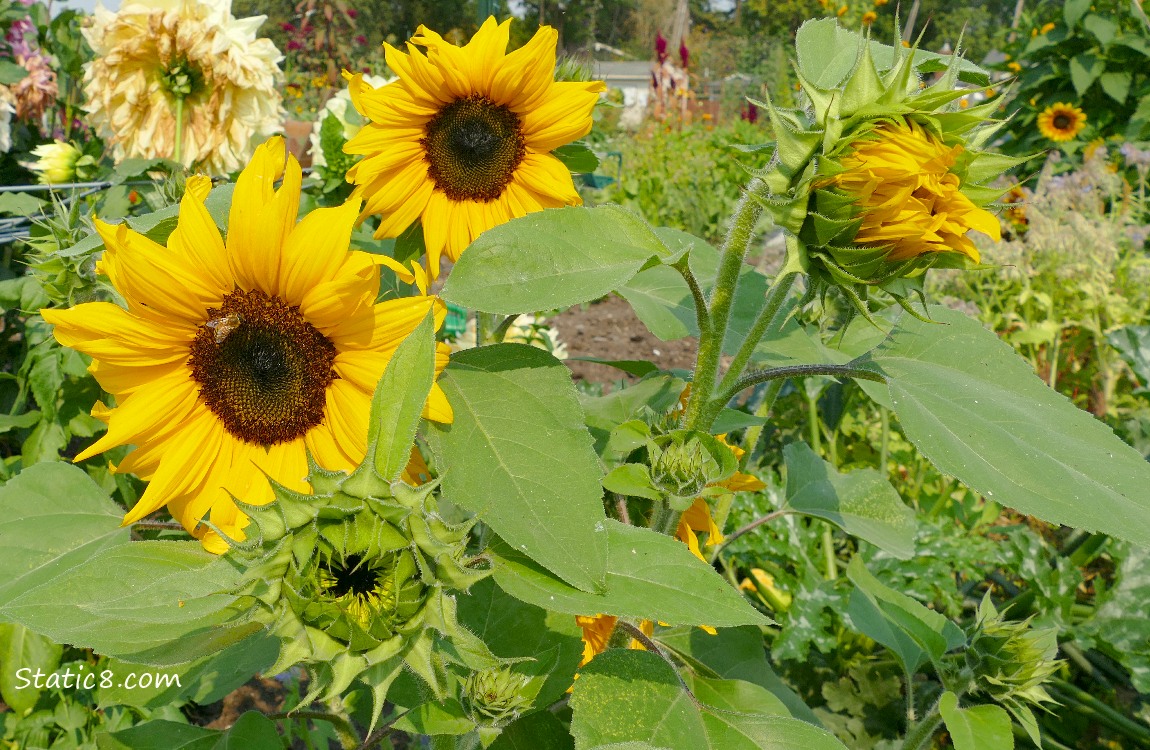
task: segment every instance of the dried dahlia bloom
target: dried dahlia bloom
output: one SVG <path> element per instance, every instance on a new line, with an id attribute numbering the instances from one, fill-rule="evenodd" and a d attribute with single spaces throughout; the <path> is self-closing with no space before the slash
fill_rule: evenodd
<path id="1" fill-rule="evenodd" d="M 255 37 L 264 16 L 236 20 L 231 13 L 230 0 L 130 0 L 115 14 L 98 5 L 92 25 L 83 31 L 97 58 L 85 66 L 84 87 L 91 124 L 113 147 L 114 159 L 171 157 L 175 155 L 177 101 L 183 96 L 184 124 L 180 159 L 186 166 L 197 165 L 219 175 L 239 169 L 249 159 L 256 144 L 280 129 L 283 116 L 279 89 L 283 74 L 277 66 L 282 54 L 269 39 Z"/>
<path id="2" fill-rule="evenodd" d="M 58 92 L 56 76 L 48 57 L 38 50 L 32 50 L 27 55 L 17 54 L 14 59 L 15 63 L 28 70 L 29 74 L 11 87 L 15 98 L 16 114 L 19 119 L 38 123 L 48 109 L 55 104 Z"/>

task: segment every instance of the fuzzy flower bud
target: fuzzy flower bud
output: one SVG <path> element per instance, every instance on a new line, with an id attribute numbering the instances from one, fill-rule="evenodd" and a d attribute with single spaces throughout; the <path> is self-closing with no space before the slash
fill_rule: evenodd
<path id="1" fill-rule="evenodd" d="M 531 707 L 539 686 L 533 684 L 533 679 L 528 675 L 516 672 L 506 666 L 487 669 L 473 673 L 463 681 L 460 700 L 469 715 L 476 724 L 499 727 L 511 722 Z"/>
<path id="2" fill-rule="evenodd" d="M 1058 649 L 1056 628 L 1032 629 L 1029 621 L 1008 621 L 995 609 L 988 596 L 980 605 L 975 627 L 965 657 L 968 666 L 973 673 L 977 691 L 987 694 L 997 702 L 1008 707 L 1028 705 L 1038 707 L 1054 701 L 1042 686 L 1059 668 L 1061 661 L 1054 658 Z"/>

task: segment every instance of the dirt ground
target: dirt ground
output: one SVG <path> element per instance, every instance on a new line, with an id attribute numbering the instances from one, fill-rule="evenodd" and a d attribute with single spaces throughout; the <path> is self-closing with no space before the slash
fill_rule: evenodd
<path id="1" fill-rule="evenodd" d="M 603 384 L 635 379 L 610 366 L 588 362 L 572 361 L 580 357 L 592 357 L 611 360 L 649 360 L 663 369 L 691 369 L 694 364 L 696 341 L 693 337 L 667 342 L 661 341 L 650 333 L 625 300 L 614 294 L 592 303 L 574 307 L 549 320 L 566 346 L 569 358 L 567 363 L 576 379 Z"/>

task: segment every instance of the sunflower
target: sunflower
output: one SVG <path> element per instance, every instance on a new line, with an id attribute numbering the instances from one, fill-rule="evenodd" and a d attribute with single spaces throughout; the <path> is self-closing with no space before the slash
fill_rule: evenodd
<path id="1" fill-rule="evenodd" d="M 862 15 L 861 22 L 863 25 L 868 26 L 872 25 L 877 19 L 877 13 L 873 11 L 867 11 Z"/>
<path id="2" fill-rule="evenodd" d="M 346 153 L 364 157 L 346 174 L 366 198 L 365 214 L 383 215 L 375 237 L 396 237 L 416 220 L 421 218 L 430 274 L 437 276 L 442 253 L 454 261 L 481 232 L 513 218 L 546 208 L 582 203 L 566 166 L 549 152 L 590 132 L 591 110 L 605 87 L 602 82 L 554 82 L 557 31 L 543 26 L 524 47 L 507 54 L 510 20 L 500 24 L 490 17 L 466 46 L 456 47 L 422 25 L 408 45 L 408 55 L 386 44 L 386 62 L 399 80 L 376 90 L 365 84 L 362 74 L 348 77 L 353 104 L 370 122 L 343 147 Z M 426 56 L 413 45 L 426 47 Z"/>
<path id="3" fill-rule="evenodd" d="M 864 138 L 852 144 L 852 151 L 841 159 L 842 171 L 830 181 L 853 199 L 861 221 L 854 240 L 857 245 L 888 248 L 887 261 L 907 260 L 930 252 L 959 252 L 978 262 L 980 254 L 967 234 L 973 228 L 998 240 L 1001 228 L 994 214 L 975 205 L 960 189 L 962 179 L 951 171 L 963 149 L 960 145 L 948 146 L 914 122 L 901 120 L 878 125 Z"/>
<path id="4" fill-rule="evenodd" d="M 187 166 L 198 165 L 217 175 L 238 170 L 249 158 L 256 143 L 281 129 L 283 117 L 280 92 L 283 76 L 277 64 L 282 57 L 270 39 L 255 37 L 262 17 L 237 19 L 231 15 L 230 2 L 211 0 L 127 0 L 115 14 L 97 5 L 92 21 L 82 32 L 97 56 L 84 66 L 84 90 L 89 123 L 111 145 L 116 162 L 128 157 L 175 158 L 177 141 L 181 143 L 179 159 Z M 182 112 L 182 129 L 177 136 L 177 110 Z"/>
<path id="5" fill-rule="evenodd" d="M 1038 117 L 1037 122 L 1040 133 L 1045 137 L 1056 142 L 1064 142 L 1073 139 L 1086 127 L 1086 114 L 1079 108 L 1068 103 L 1056 103 L 1046 108 Z"/>
<path id="6" fill-rule="evenodd" d="M 108 423 L 108 433 L 76 457 L 79 461 L 124 444 L 136 447 L 114 471 L 135 473 L 151 483 L 124 520 L 126 525 L 164 507 L 211 551 L 222 552 L 227 546 L 220 533 L 241 540 L 248 519 L 231 500 L 233 496 L 251 504 L 267 504 L 274 497 L 266 476 L 292 489 L 307 491 L 308 453 L 327 469 L 349 470 L 364 459 L 371 396 L 397 345 L 433 310 L 438 326 L 446 315 L 444 304 L 427 294 L 376 303 L 380 272 L 371 255 L 347 249 L 361 203 L 355 198 L 338 207 L 316 209 L 297 223 L 302 170 L 293 156 L 286 159 L 283 137 L 274 137 L 259 147 L 235 184 L 226 244 L 203 204 L 211 183 L 204 177 L 191 177 L 166 249 L 124 225 L 95 224 L 107 248 L 98 268 L 127 302 L 127 310 L 108 302 L 83 303 L 67 310 L 43 310 L 60 343 L 91 355 L 93 376 L 118 402 L 112 410 L 98 403 L 92 413 Z M 438 385 L 434 385 L 423 416 L 441 422 L 451 422 L 451 409 Z M 439 344 L 436 371 L 446 367 L 448 348 Z M 424 290 L 427 279 L 417 267 L 416 279 Z M 426 470 L 417 462 L 408 470 Z"/>

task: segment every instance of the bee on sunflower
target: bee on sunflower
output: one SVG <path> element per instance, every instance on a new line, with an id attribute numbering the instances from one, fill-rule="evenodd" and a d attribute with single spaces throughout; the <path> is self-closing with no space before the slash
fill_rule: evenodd
<path id="1" fill-rule="evenodd" d="M 426 275 L 414 268 L 419 295 L 376 303 L 380 272 L 374 256 L 349 249 L 351 233 L 359 215 L 360 199 L 354 198 L 337 207 L 316 209 L 297 223 L 302 173 L 279 135 L 260 145 L 235 184 L 226 242 L 203 203 L 212 185 L 207 177 L 191 177 L 180 206 L 178 224 L 164 247 L 122 224 L 95 223 L 106 249 L 98 267 L 126 302 L 126 308 L 104 301 L 41 311 L 59 342 L 94 358 L 90 369 L 103 389 L 115 396 L 115 408 L 97 402 L 92 414 L 109 424 L 107 433 L 77 456 L 79 461 L 122 445 L 136 446 L 114 470 L 150 480 L 147 489 L 123 521 L 128 525 L 164 507 L 211 552 L 224 553 L 230 540 L 243 540 L 248 517 L 232 499 L 263 506 L 274 498 L 267 476 L 295 491 L 307 492 L 308 454 L 329 470 L 351 470 L 364 459 L 370 398 L 393 352 L 432 310 L 438 327 L 447 315 L 444 303 L 426 293 Z M 424 407 L 425 418 L 450 423 L 453 411 L 437 384 Z M 446 367 L 450 350 L 443 343 L 437 348 L 436 373 Z M 426 471 L 416 453 L 410 471 Z"/>
<path id="2" fill-rule="evenodd" d="M 591 112 L 605 86 L 602 82 L 555 82 L 557 31 L 543 26 L 526 45 L 508 54 L 510 19 L 500 24 L 490 17 L 466 46 L 458 47 L 422 25 L 407 46 L 407 54 L 385 43 L 387 65 L 399 78 L 377 90 L 365 84 L 362 73 L 348 77 L 353 106 L 370 122 L 343 147 L 346 153 L 363 157 L 346 175 L 366 201 L 365 215 L 382 215 L 376 238 L 397 237 L 416 221 L 421 220 L 430 276 L 436 278 L 443 254 L 454 261 L 481 232 L 511 219 L 546 208 L 581 204 L 568 168 L 550 152 L 589 133 L 592 123 Z"/>

